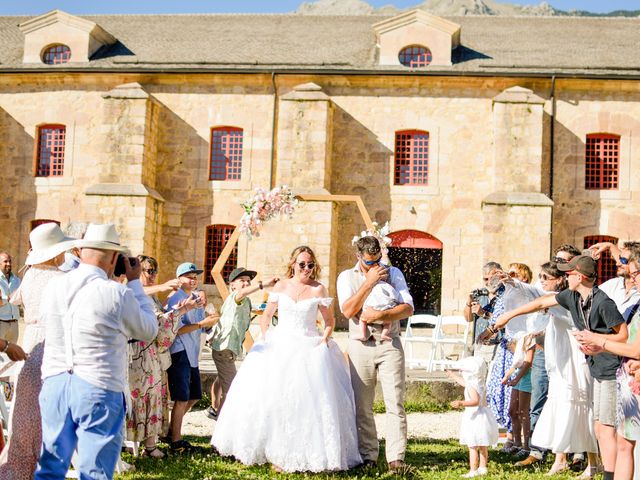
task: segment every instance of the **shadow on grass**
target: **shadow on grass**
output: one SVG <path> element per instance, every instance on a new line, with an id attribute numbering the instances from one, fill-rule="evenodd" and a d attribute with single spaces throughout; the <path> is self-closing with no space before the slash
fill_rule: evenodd
<path id="1" fill-rule="evenodd" d="M 270 465 L 254 466 L 246 466 L 229 458 L 223 458 L 213 454 L 209 446 L 209 437 L 198 437 L 192 436 L 185 438 L 202 450 L 190 454 L 172 455 L 160 460 L 156 459 L 125 456 L 126 461 L 136 466 L 136 471 L 115 476 L 119 480 L 172 480 L 176 479 L 195 480 L 224 480 L 249 479 L 253 480 L 273 478 L 286 479 L 391 479 L 397 478 L 442 480 L 447 479 L 457 479 L 468 470 L 468 451 L 455 440 L 410 439 L 408 443 L 406 459 L 411 468 L 399 475 L 390 473 L 384 460 L 384 441 L 381 442 L 380 456 L 377 468 L 356 468 L 347 472 L 314 474 L 310 473 L 278 474 L 272 471 Z M 484 479 L 544 479 L 544 473 L 551 465 L 546 463 L 541 469 L 522 470 L 513 466 L 514 460 L 511 456 L 495 450 L 490 450 L 489 473 Z M 556 479 L 574 478 L 571 475 L 556 475 Z"/>

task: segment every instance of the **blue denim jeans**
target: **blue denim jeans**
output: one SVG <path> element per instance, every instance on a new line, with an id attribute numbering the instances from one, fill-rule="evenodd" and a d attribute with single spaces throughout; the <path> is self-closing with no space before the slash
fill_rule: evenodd
<path id="1" fill-rule="evenodd" d="M 535 353 L 531 369 L 531 378 L 532 386 L 530 412 L 531 432 L 533 432 L 536 424 L 544 406 L 547 400 L 548 389 L 549 383 L 545 363 L 544 351 L 538 348 Z M 545 450 L 532 445 L 531 448 L 532 455 L 541 458 Z"/>
<path id="2" fill-rule="evenodd" d="M 42 452 L 35 475 L 35 480 L 56 480 L 65 478 L 74 450 L 78 451 L 77 461 L 74 466 L 79 472 L 80 480 L 99 479 L 112 479 L 123 441 L 123 427 L 125 410 L 123 393 L 111 391 L 96 387 L 75 375 L 66 372 L 44 379 L 39 399 L 42 416 Z"/>

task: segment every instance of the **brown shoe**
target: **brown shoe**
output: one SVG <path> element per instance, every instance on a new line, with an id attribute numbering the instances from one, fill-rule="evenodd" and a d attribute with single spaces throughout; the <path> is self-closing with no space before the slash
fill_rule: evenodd
<path id="1" fill-rule="evenodd" d="M 398 472 L 404 471 L 406 468 L 406 464 L 401 460 L 396 460 L 388 463 L 388 467 L 389 471 L 393 473 Z"/>
<path id="2" fill-rule="evenodd" d="M 529 455 L 526 459 L 516 462 L 515 465 L 517 467 L 524 467 L 536 464 L 540 462 L 541 462 L 541 460 L 535 456 Z"/>

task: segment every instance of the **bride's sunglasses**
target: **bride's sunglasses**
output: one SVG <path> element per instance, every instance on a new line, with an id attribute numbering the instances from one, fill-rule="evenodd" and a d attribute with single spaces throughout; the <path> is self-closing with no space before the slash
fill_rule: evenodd
<path id="1" fill-rule="evenodd" d="M 312 270 L 315 268 L 316 264 L 312 262 L 308 263 L 303 262 L 299 262 L 298 265 L 300 268 L 300 269 L 304 270 L 306 268 L 310 270 Z"/>

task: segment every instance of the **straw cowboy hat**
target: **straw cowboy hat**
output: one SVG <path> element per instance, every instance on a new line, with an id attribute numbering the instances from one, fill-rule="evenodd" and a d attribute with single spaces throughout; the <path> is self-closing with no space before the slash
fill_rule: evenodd
<path id="1" fill-rule="evenodd" d="M 64 252 L 74 247 L 74 243 L 76 239 L 65 236 L 59 226 L 55 223 L 46 223 L 38 226 L 32 230 L 29 236 L 31 245 L 31 249 L 28 253 L 25 265 L 32 265 L 39 264 L 52 259 Z"/>
<path id="2" fill-rule="evenodd" d="M 83 238 L 84 239 L 74 241 L 74 246 L 78 248 L 90 248 L 95 249 L 115 251 L 128 253 L 129 249 L 125 246 L 121 245 L 119 237 L 113 224 L 96 224 L 90 223 Z"/>

